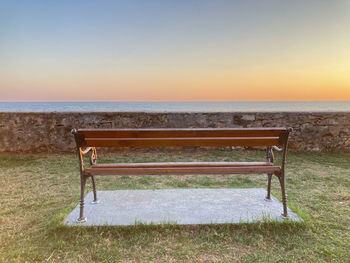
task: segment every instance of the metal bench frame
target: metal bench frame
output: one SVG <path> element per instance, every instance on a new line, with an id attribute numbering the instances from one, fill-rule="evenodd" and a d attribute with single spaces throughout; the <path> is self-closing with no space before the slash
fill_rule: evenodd
<path id="1" fill-rule="evenodd" d="M 266 200 L 271 200 L 271 182 L 273 174 L 277 177 L 280 183 L 282 195 L 283 211 L 282 216 L 287 217 L 287 205 L 285 189 L 285 170 L 288 141 L 292 128 L 238 128 L 224 129 L 220 128 L 204 129 L 197 129 L 73 129 L 72 133 L 75 139 L 79 162 L 81 186 L 80 199 L 80 215 L 76 222 L 84 222 L 88 220 L 84 215 L 84 199 L 85 187 L 87 179 L 91 178 L 92 182 L 94 199 L 93 203 L 98 203 L 95 176 L 106 175 L 132 175 L 167 174 L 267 174 L 268 176 Z M 135 147 L 190 146 L 262 146 L 266 147 L 266 162 L 199 162 L 177 163 L 130 163 L 108 164 L 97 164 L 97 156 L 96 147 Z M 274 150 L 282 153 L 282 161 L 280 166 L 274 166 Z M 83 156 L 90 153 L 90 168 L 84 168 Z"/>

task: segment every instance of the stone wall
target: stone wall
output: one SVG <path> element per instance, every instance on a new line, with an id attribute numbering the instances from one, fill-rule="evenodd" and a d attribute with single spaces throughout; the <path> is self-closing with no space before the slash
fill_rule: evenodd
<path id="1" fill-rule="evenodd" d="M 344 151 L 350 151 L 350 112 L 334 113 L 296 112 L 245 113 L 241 112 L 225 113 L 156 113 L 134 112 L 50 112 L 46 113 L 22 112 L 2 112 L 0 116 L 0 152 L 39 152 L 70 151 L 74 150 L 74 145 L 73 137 L 70 132 L 72 128 L 166 128 L 217 127 L 221 128 L 226 127 L 294 127 L 290 142 L 290 148 L 298 150 L 325 151 L 337 150 Z"/>

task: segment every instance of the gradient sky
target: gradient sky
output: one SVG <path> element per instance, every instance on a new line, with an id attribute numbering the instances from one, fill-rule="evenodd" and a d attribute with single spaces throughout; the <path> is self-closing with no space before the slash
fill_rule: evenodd
<path id="1" fill-rule="evenodd" d="M 292 0 L 288 1 L 272 0 L 217 1 L 207 0 L 174 0 L 78 1 L 0 1 L 0 101 L 229 101 L 260 100 L 350 100 L 350 0 Z"/>

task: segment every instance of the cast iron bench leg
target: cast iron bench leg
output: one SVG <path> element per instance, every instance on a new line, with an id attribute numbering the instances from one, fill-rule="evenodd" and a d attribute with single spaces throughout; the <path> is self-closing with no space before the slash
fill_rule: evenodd
<path id="1" fill-rule="evenodd" d="M 282 197 L 283 208 L 283 212 L 282 216 L 286 217 L 288 216 L 287 209 L 286 197 L 285 188 L 285 180 L 284 171 L 282 171 L 282 172 L 278 177 L 281 187 Z"/>
<path id="2" fill-rule="evenodd" d="M 268 178 L 267 193 L 266 200 L 270 201 L 271 199 L 271 184 L 272 174 L 268 174 Z"/>
<path id="3" fill-rule="evenodd" d="M 91 176 L 92 184 L 93 188 L 94 200 L 93 199 L 92 204 L 97 204 L 101 201 L 97 199 L 96 184 L 95 176 Z"/>
<path id="4" fill-rule="evenodd" d="M 87 219 L 88 218 L 84 217 L 84 196 L 86 181 L 87 180 L 85 176 L 83 175 L 81 175 L 81 186 L 80 203 L 80 215 L 78 219 L 77 220 L 78 223 L 82 223 L 87 221 Z"/>

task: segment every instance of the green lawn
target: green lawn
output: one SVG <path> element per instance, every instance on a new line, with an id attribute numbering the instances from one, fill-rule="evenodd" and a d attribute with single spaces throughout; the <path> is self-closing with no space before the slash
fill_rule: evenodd
<path id="1" fill-rule="evenodd" d="M 304 223 L 276 223 L 238 224 L 198 226 L 178 226 L 172 225 L 150 226 L 138 225 L 130 227 L 65 227 L 61 222 L 79 201 L 79 175 L 76 155 L 71 154 L 49 155 L 19 155 L 0 154 L 0 262 L 206 262 L 350 262 L 350 153 L 314 153 L 290 152 L 288 156 L 286 182 L 289 207 L 296 212 L 304 219 Z M 210 187 L 215 188 L 266 187 L 266 175 L 217 175 L 166 176 L 149 176 L 97 177 L 97 189 L 133 189 Z M 170 149 L 161 151 L 131 151 L 101 156 L 101 161 L 141 162 L 150 161 L 195 161 L 264 160 L 264 151 L 242 151 L 194 149 L 174 150 Z M 273 177 L 272 194 L 280 198 L 280 189 L 277 179 Z M 87 192 L 92 189 L 89 181 Z"/>

